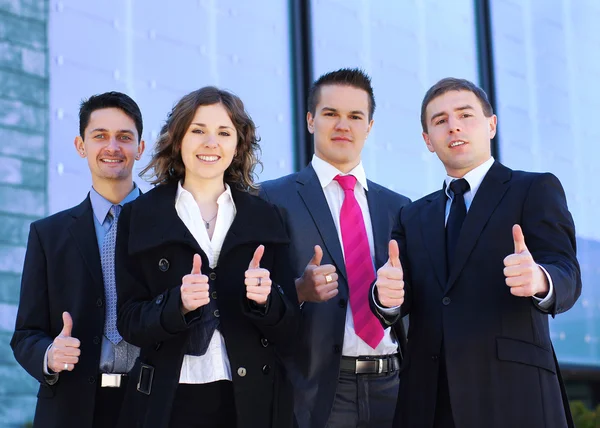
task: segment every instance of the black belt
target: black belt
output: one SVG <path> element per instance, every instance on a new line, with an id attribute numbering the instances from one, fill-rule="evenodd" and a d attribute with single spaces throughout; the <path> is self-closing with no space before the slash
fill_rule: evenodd
<path id="1" fill-rule="evenodd" d="M 378 357 L 373 356 L 357 357 L 349 357 L 343 356 L 340 365 L 340 370 L 344 372 L 348 372 L 356 374 L 384 374 L 393 372 L 399 370 L 400 366 L 398 355 L 390 355 Z"/>

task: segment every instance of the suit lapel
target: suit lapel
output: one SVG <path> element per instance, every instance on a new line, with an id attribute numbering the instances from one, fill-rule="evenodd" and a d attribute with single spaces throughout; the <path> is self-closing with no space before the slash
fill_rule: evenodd
<path id="1" fill-rule="evenodd" d="M 451 288 L 465 264 L 484 228 L 491 216 L 502 199 L 509 186 L 509 182 L 512 174 L 509 169 L 496 162 L 495 162 L 490 169 L 484 178 L 474 198 L 460 233 L 456 248 L 454 267 L 451 272 L 448 280 L 447 289 Z"/>
<path id="2" fill-rule="evenodd" d="M 429 202 L 421 211 L 422 230 L 424 243 L 429 252 L 438 281 L 441 288 L 445 290 L 446 279 L 447 275 L 446 270 L 445 231 L 445 215 L 446 199 L 445 195 L 441 190 L 431 195 Z"/>
<path id="3" fill-rule="evenodd" d="M 298 173 L 297 182 L 297 190 L 313 220 L 326 248 L 323 249 L 328 252 L 337 268 L 338 273 L 347 279 L 345 264 L 338 234 L 329 209 L 328 204 L 319 181 L 313 168 L 310 165 Z"/>
<path id="4" fill-rule="evenodd" d="M 75 241 L 93 281 L 96 287 L 101 290 L 104 290 L 103 280 L 99 249 L 96 234 L 91 203 L 89 195 L 81 204 L 74 208 L 72 214 L 75 220 L 69 228 L 69 232 Z"/>
<path id="5" fill-rule="evenodd" d="M 373 183 L 369 181 L 368 184 L 370 190 L 366 191 L 367 201 L 372 224 L 374 245 L 375 257 L 375 266 L 376 270 L 387 262 L 388 256 L 388 241 L 389 237 L 388 228 L 388 215 L 387 210 L 381 199 L 379 190 Z"/>

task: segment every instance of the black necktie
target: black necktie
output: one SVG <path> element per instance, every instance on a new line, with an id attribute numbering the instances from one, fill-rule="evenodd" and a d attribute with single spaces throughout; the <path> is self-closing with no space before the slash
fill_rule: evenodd
<path id="1" fill-rule="evenodd" d="M 461 229 L 467 213 L 464 197 L 464 193 L 470 189 L 469 183 L 463 178 L 451 182 L 449 186 L 454 195 L 452 201 L 449 216 L 446 225 L 446 244 L 447 266 L 447 275 L 449 276 L 454 260 L 454 253 Z"/>

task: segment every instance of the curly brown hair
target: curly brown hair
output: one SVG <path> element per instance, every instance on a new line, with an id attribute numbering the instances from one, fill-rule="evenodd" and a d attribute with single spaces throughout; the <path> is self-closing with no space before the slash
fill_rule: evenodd
<path id="1" fill-rule="evenodd" d="M 254 170 L 257 165 L 262 165 L 258 158 L 260 151 L 259 140 L 254 122 L 245 109 L 242 100 L 237 96 L 227 91 L 211 86 L 207 86 L 187 94 L 176 104 L 168 115 L 165 123 L 155 144 L 154 150 L 151 161 L 140 173 L 140 177 L 148 177 L 151 183 L 157 185 L 170 183 L 184 179 L 185 175 L 185 168 L 181 154 L 182 141 L 192 122 L 194 115 L 199 107 L 220 103 L 228 113 L 238 134 L 237 152 L 224 174 L 224 181 L 230 185 L 245 191 L 257 191 L 255 183 L 256 176 Z"/>

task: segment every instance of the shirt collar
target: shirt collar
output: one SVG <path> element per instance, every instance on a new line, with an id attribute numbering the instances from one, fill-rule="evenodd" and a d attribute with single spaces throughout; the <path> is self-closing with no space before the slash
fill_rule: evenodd
<path id="1" fill-rule="evenodd" d="M 97 192 L 92 186 L 90 193 L 90 199 L 94 215 L 99 223 L 103 224 L 113 203 L 109 201 Z M 121 206 L 136 199 L 140 193 L 139 189 L 134 181 L 134 186 L 133 190 L 118 204 Z"/>
<path id="2" fill-rule="evenodd" d="M 230 186 L 225 182 L 225 191 L 218 197 L 217 201 L 217 205 L 221 205 L 224 203 L 231 202 L 234 207 L 234 213 L 235 211 L 235 205 L 233 202 L 233 198 Z M 182 186 L 182 182 L 181 179 L 178 183 L 178 186 L 175 199 L 175 205 L 179 202 L 180 198 L 190 198 L 194 201 L 193 195 L 187 190 Z"/>
<path id="3" fill-rule="evenodd" d="M 484 178 L 487 173 L 495 161 L 493 157 L 490 157 L 487 161 L 465 174 L 463 178 L 469 183 L 470 188 L 469 190 L 474 197 Z M 452 197 L 450 189 L 450 183 L 457 178 L 448 175 L 445 179 L 445 192 L 447 196 L 451 199 Z"/>
<path id="4" fill-rule="evenodd" d="M 368 186 L 365 172 L 362 161 L 347 174 L 343 173 L 326 161 L 313 154 L 311 164 L 323 189 L 332 182 L 337 175 L 353 175 L 364 189 L 368 191 Z"/>

